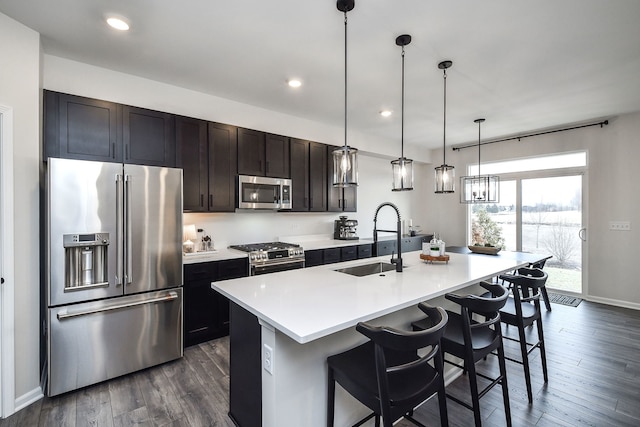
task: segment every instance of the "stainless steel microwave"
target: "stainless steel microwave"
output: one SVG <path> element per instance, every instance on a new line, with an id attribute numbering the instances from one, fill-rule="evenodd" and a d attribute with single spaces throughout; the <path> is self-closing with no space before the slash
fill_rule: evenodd
<path id="1" fill-rule="evenodd" d="M 291 179 L 265 177 L 253 176 L 239 175 L 237 186 L 238 193 L 237 204 L 237 209 L 267 209 L 274 210 L 291 209 L 291 191 L 292 183 Z"/>

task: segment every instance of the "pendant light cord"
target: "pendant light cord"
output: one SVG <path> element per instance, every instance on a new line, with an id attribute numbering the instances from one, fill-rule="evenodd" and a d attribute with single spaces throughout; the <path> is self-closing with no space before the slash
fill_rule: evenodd
<path id="1" fill-rule="evenodd" d="M 403 148 L 404 144 L 404 107 L 405 101 L 404 103 L 405 91 L 405 50 L 403 44 L 402 49 L 402 82 L 401 117 L 401 158 L 404 159 L 404 152 Z"/>
<path id="2" fill-rule="evenodd" d="M 443 165 L 446 165 L 446 91 L 446 79 L 447 77 L 446 68 L 443 69 L 444 89 L 444 94 L 443 99 L 444 97 L 443 103 L 444 107 L 443 122 Z"/>
<path id="3" fill-rule="evenodd" d="M 347 84 L 347 12 L 345 9 L 344 14 L 344 26 L 345 30 L 344 43 L 344 65 L 345 63 L 344 72 L 344 109 L 345 113 L 344 128 L 344 146 L 346 150 L 347 144 Z"/>
<path id="4" fill-rule="evenodd" d="M 481 174 L 480 167 L 481 169 L 481 160 L 480 156 L 481 148 L 481 142 L 480 144 L 481 138 L 481 132 L 480 130 L 482 121 L 478 120 L 478 179 L 480 178 Z"/>

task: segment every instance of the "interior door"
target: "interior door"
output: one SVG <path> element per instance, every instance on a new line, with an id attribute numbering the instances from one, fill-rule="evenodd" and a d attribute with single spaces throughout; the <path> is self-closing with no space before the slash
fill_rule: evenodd
<path id="1" fill-rule="evenodd" d="M 183 281 L 182 262 L 182 171 L 178 169 L 125 164 L 124 168 L 125 178 L 125 293 L 129 294 L 138 292 L 182 286 Z"/>
<path id="2" fill-rule="evenodd" d="M 572 175 L 522 179 L 522 250 L 530 252 L 548 252 L 554 256 L 546 263 L 545 270 L 550 275 L 546 287 L 579 294 L 582 293 L 582 251 L 583 247 L 581 238 L 583 227 L 582 187 L 583 175 Z"/>

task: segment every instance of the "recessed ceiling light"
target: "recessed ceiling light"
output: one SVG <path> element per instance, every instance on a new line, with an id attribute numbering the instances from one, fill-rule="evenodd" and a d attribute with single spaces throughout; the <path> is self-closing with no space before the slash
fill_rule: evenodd
<path id="1" fill-rule="evenodd" d="M 117 17 L 110 17 L 106 19 L 106 22 L 113 28 L 122 31 L 126 31 L 130 29 L 129 24 L 122 19 Z"/>
<path id="2" fill-rule="evenodd" d="M 381 110 L 379 114 L 383 117 L 388 117 L 392 115 L 392 111 L 390 110 Z"/>
<path id="3" fill-rule="evenodd" d="M 293 88 L 297 88 L 301 86 L 302 84 L 302 82 L 298 79 L 291 79 L 287 81 L 288 85 Z"/>

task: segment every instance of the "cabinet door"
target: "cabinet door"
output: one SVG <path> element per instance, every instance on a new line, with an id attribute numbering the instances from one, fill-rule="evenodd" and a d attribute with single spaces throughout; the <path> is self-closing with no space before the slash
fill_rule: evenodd
<path id="1" fill-rule="evenodd" d="M 376 252 L 375 256 L 382 256 L 386 255 L 397 254 L 397 244 L 396 240 L 383 240 L 377 242 L 376 248 Z"/>
<path id="2" fill-rule="evenodd" d="M 217 307 L 219 294 L 211 288 L 210 283 L 217 277 L 217 263 L 209 262 L 207 263 L 189 264 L 184 266 L 184 346 L 187 347 L 193 345 L 212 339 L 218 328 L 218 311 Z"/>
<path id="3" fill-rule="evenodd" d="M 208 188 L 208 173 L 209 167 L 208 163 L 207 140 L 207 122 L 200 120 L 183 117 L 176 117 L 176 140 L 178 148 L 177 167 L 183 168 L 183 210 L 194 212 L 208 210 L 207 201 L 209 191 Z"/>
<path id="4" fill-rule="evenodd" d="M 48 91 L 44 91 L 44 140 L 46 157 L 58 157 L 74 159 L 114 162 L 122 162 L 122 157 L 121 143 L 118 139 L 118 124 L 117 104 L 110 102 Z"/>
<path id="5" fill-rule="evenodd" d="M 209 181 L 208 210 L 219 212 L 233 212 L 235 209 L 235 178 L 237 174 L 237 143 L 236 128 L 232 126 L 215 123 L 209 123 L 208 130 L 208 135 Z"/>
<path id="6" fill-rule="evenodd" d="M 327 157 L 326 145 L 314 142 L 310 142 L 309 151 L 309 211 L 327 211 Z"/>
<path id="7" fill-rule="evenodd" d="M 238 174 L 242 175 L 259 176 L 264 176 L 266 168 L 265 159 L 265 133 L 253 130 L 238 128 L 237 145 L 238 143 Z"/>
<path id="8" fill-rule="evenodd" d="M 266 170 L 266 176 L 280 178 L 290 178 L 290 166 L 289 137 L 271 134 L 267 134 L 266 137 L 265 148 Z"/>
<path id="9" fill-rule="evenodd" d="M 123 105 L 122 110 L 122 129 L 125 163 L 155 166 L 175 167 L 176 161 L 175 126 L 175 120 L 172 114 Z"/>
<path id="10" fill-rule="evenodd" d="M 309 142 L 302 140 L 292 138 L 290 141 L 290 168 L 292 184 L 292 211 L 309 211 Z"/>

